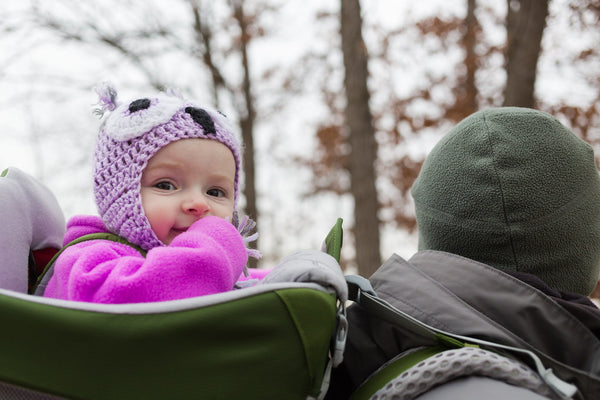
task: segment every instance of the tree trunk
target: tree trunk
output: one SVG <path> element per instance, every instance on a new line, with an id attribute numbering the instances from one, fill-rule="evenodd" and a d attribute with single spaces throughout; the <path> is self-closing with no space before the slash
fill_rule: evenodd
<path id="1" fill-rule="evenodd" d="M 258 217 L 258 211 L 256 203 L 255 176 L 255 161 L 254 157 L 255 153 L 253 136 L 255 117 L 254 99 L 252 95 L 248 53 L 249 34 L 245 14 L 243 8 L 243 1 L 239 0 L 232 1 L 235 19 L 237 20 L 240 30 L 240 50 L 243 71 L 242 94 L 243 100 L 239 111 L 242 140 L 244 144 L 243 150 L 244 170 L 244 176 L 245 178 L 243 191 L 246 202 L 245 207 L 245 213 L 256 221 Z M 251 258 L 249 266 L 256 267 L 256 261 Z M 258 244 L 258 240 L 250 244 L 256 248 Z"/>
<path id="2" fill-rule="evenodd" d="M 476 7 L 476 0 L 467 0 L 467 13 L 461 26 L 463 27 L 463 34 L 460 45 L 465 54 L 464 61 L 457 72 L 458 74 L 457 86 L 454 90 L 455 98 L 455 103 L 446 110 L 446 117 L 452 121 L 457 122 L 477 111 L 478 107 L 478 88 L 476 82 L 476 75 L 480 62 L 476 50 L 476 46 L 480 36 L 481 29 L 475 13 Z"/>
<path id="3" fill-rule="evenodd" d="M 367 64 L 367 54 L 361 31 L 362 27 L 361 15 L 359 0 L 341 0 L 341 33 L 343 57 L 345 70 L 345 78 L 344 82 L 347 100 L 345 112 L 346 126 L 349 132 L 350 143 L 352 151 L 350 159 L 351 191 L 354 198 L 354 217 L 355 221 L 354 230 L 356 254 L 356 259 L 359 274 L 368 277 L 381 265 L 377 192 L 375 183 L 376 179 L 374 167 L 377 151 L 371 112 L 369 106 L 369 94 L 367 86 L 368 73 Z"/>
<path id="4" fill-rule="evenodd" d="M 254 100 L 252 95 L 248 51 L 248 43 L 250 39 L 246 17 L 243 7 L 243 0 L 230 0 L 230 4 L 233 10 L 233 16 L 240 30 L 239 45 L 238 51 L 240 55 L 243 78 L 240 93 L 233 89 L 233 85 L 227 83 L 213 59 L 211 42 L 213 33 L 210 27 L 203 23 L 199 1 L 190 1 L 195 19 L 195 31 L 198 42 L 203 45 L 204 49 L 202 60 L 211 73 L 214 97 L 218 107 L 218 89 L 225 88 L 230 92 L 235 100 L 235 105 L 239 118 L 239 124 L 241 132 L 241 138 L 243 145 L 243 160 L 244 182 L 243 192 L 245 201 L 244 213 L 256 221 L 258 217 L 255 183 L 255 174 L 254 143 L 253 136 L 255 116 Z M 249 266 L 256 267 L 257 263 L 255 259 L 249 259 Z M 255 249 L 258 245 L 258 241 L 249 244 Z"/>
<path id="5" fill-rule="evenodd" d="M 476 5 L 476 0 L 467 0 L 467 15 L 465 20 L 466 30 L 464 38 L 465 54 L 465 59 L 466 73 L 464 86 L 465 94 L 465 102 L 464 106 L 466 110 L 465 117 L 476 111 L 478 107 L 477 100 L 478 89 L 476 84 L 475 77 L 478 66 L 477 55 L 475 49 L 477 41 L 479 26 L 475 13 Z"/>
<path id="6" fill-rule="evenodd" d="M 508 10 L 506 23 L 507 33 L 506 68 L 507 79 L 504 97 L 504 106 L 534 107 L 534 89 L 536 77 L 537 62 L 540 54 L 542 37 L 546 24 L 546 18 L 548 14 L 548 6 L 549 0 L 508 0 Z"/>

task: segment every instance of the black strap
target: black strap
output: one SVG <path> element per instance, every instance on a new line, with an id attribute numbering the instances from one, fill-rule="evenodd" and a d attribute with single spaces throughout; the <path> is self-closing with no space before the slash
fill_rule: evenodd
<path id="1" fill-rule="evenodd" d="M 33 288 L 37 285 L 37 267 L 33 253 L 33 252 L 30 248 L 29 252 L 28 263 L 28 287 L 29 293 L 32 293 Z"/>

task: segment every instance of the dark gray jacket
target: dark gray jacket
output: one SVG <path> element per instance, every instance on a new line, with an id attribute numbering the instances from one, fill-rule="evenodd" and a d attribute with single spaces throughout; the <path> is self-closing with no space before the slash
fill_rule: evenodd
<path id="1" fill-rule="evenodd" d="M 407 261 L 394 254 L 369 280 L 379 296 L 406 313 L 435 328 L 452 333 L 496 342 L 535 351 L 547 367 L 551 367 L 558 376 L 577 385 L 588 399 L 600 398 L 600 341 L 593 331 L 600 325 L 600 311 L 591 303 L 564 296 L 555 299 L 521 280 L 481 263 L 447 253 L 435 251 L 421 251 Z M 359 305 L 348 308 L 349 327 L 344 363 L 334 371 L 328 399 L 345 399 L 373 372 L 391 358 L 410 348 L 429 344 L 420 337 L 367 313 Z M 553 294 L 548 287 L 546 293 Z"/>

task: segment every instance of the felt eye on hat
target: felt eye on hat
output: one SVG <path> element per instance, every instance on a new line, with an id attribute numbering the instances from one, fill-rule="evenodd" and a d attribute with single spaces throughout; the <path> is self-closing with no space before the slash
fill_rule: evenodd
<path id="1" fill-rule="evenodd" d="M 208 112 L 201 108 L 191 107 L 186 107 L 185 112 L 189 114 L 195 122 L 202 126 L 204 134 L 208 135 L 209 134 L 216 134 L 215 124 Z"/>
<path id="2" fill-rule="evenodd" d="M 151 104 L 150 100 L 146 98 L 142 98 L 144 99 L 138 99 L 130 103 L 128 108 L 130 113 L 132 113 L 149 108 Z"/>

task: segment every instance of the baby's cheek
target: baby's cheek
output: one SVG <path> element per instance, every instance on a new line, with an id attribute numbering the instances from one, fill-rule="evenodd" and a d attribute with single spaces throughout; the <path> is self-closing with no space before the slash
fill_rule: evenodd
<path id="1" fill-rule="evenodd" d="M 177 235 L 171 232 L 172 225 L 169 220 L 165 215 L 157 214 L 153 214 L 147 215 L 148 220 L 151 228 L 154 233 L 159 240 L 165 244 L 167 244 Z"/>

